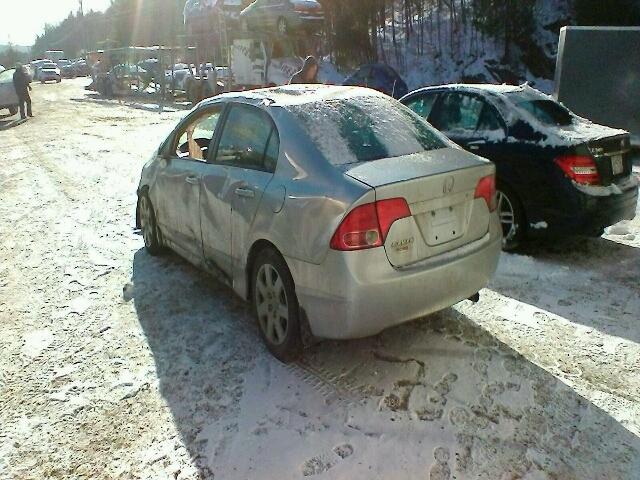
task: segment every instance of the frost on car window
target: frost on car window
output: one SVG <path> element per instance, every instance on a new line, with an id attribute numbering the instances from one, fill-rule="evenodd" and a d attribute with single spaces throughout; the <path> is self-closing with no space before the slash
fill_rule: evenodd
<path id="1" fill-rule="evenodd" d="M 445 143 L 435 131 L 422 119 L 404 107 L 389 99 L 378 97 L 358 97 L 354 98 L 320 101 L 287 107 L 327 160 L 334 165 L 357 163 L 407 155 L 445 147 Z"/>

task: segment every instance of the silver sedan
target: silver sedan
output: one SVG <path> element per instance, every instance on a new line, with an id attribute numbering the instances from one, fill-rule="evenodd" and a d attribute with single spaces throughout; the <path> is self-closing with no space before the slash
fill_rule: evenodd
<path id="1" fill-rule="evenodd" d="M 221 95 L 200 103 L 182 120 L 144 166 L 138 190 L 138 220 L 148 252 L 155 255 L 167 247 L 229 284 L 238 295 L 250 302 L 268 349 L 278 358 L 288 362 L 300 354 L 303 337 L 342 339 L 373 335 L 386 328 L 438 311 L 475 295 L 494 275 L 501 247 L 501 229 L 496 210 L 495 165 L 459 148 L 409 109 L 385 95 L 365 88 L 300 85 Z"/>

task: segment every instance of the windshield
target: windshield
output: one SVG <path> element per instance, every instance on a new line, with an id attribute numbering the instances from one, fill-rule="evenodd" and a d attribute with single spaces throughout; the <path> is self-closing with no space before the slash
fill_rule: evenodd
<path id="1" fill-rule="evenodd" d="M 572 124 L 573 118 L 571 112 L 561 105 L 548 97 L 538 94 L 534 96 L 529 93 L 525 94 L 521 92 L 507 93 L 507 97 L 519 108 L 533 116 L 536 120 L 545 125 L 552 126 L 567 126 Z"/>
<path id="2" fill-rule="evenodd" d="M 13 81 L 13 76 L 14 70 L 10 69 L 12 70 L 5 70 L 1 72 L 0 73 L 0 83 L 11 82 Z"/>
<path id="3" fill-rule="evenodd" d="M 444 140 L 422 119 L 405 107 L 392 100 L 381 97 L 356 97 L 354 98 L 316 102 L 286 107 L 294 115 L 316 146 L 329 162 L 334 165 L 357 163 L 407 155 L 440 148 L 447 146 Z"/>

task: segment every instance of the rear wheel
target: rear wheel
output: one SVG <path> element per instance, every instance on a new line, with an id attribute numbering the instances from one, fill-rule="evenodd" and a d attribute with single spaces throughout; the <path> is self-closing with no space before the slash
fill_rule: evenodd
<path id="1" fill-rule="evenodd" d="M 162 245 L 153 207 L 147 192 L 143 192 L 140 196 L 138 206 L 140 226 L 146 249 L 153 256 L 158 255 L 162 250 Z"/>
<path id="2" fill-rule="evenodd" d="M 282 257 L 272 249 L 265 249 L 258 256 L 252 268 L 252 305 L 262 337 L 271 353 L 282 362 L 288 363 L 298 358 L 302 349 L 299 318 L 299 308 L 293 280 L 289 270 Z"/>
<path id="3" fill-rule="evenodd" d="M 288 32 L 288 27 L 286 19 L 284 17 L 280 17 L 277 22 L 277 32 L 281 35 L 286 35 Z"/>
<path id="4" fill-rule="evenodd" d="M 507 251 L 512 250 L 518 246 L 519 242 L 523 239 L 525 234 L 524 215 L 519 200 L 513 191 L 508 187 L 504 185 L 498 185 L 497 192 L 498 210 L 503 233 L 503 249 Z"/>
<path id="5" fill-rule="evenodd" d="M 10 107 L 9 109 L 10 115 L 14 115 L 18 113 L 19 109 L 16 107 Z"/>

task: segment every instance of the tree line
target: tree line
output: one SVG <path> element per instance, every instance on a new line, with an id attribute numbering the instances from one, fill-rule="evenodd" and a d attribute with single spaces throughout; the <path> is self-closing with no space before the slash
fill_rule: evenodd
<path id="1" fill-rule="evenodd" d="M 368 61 L 391 61 L 403 45 L 411 45 L 417 55 L 425 54 L 428 47 L 433 55 L 446 54 L 459 57 L 474 51 L 485 37 L 492 39 L 500 44 L 506 61 L 514 48 L 529 44 L 535 27 L 534 15 L 536 0 L 319 0 L 324 7 L 326 18 L 324 49 L 339 65 L 349 66 Z M 183 16 L 184 0 L 112 0 L 111 6 L 104 12 L 70 12 L 68 17 L 57 25 L 47 25 L 44 32 L 37 38 L 32 53 L 34 57 L 42 56 L 47 49 L 63 49 L 69 57 L 76 57 L 83 51 L 132 45 L 180 45 L 184 34 Z M 572 2 L 573 22 L 585 25 L 640 25 L 640 0 L 566 0 Z"/>

